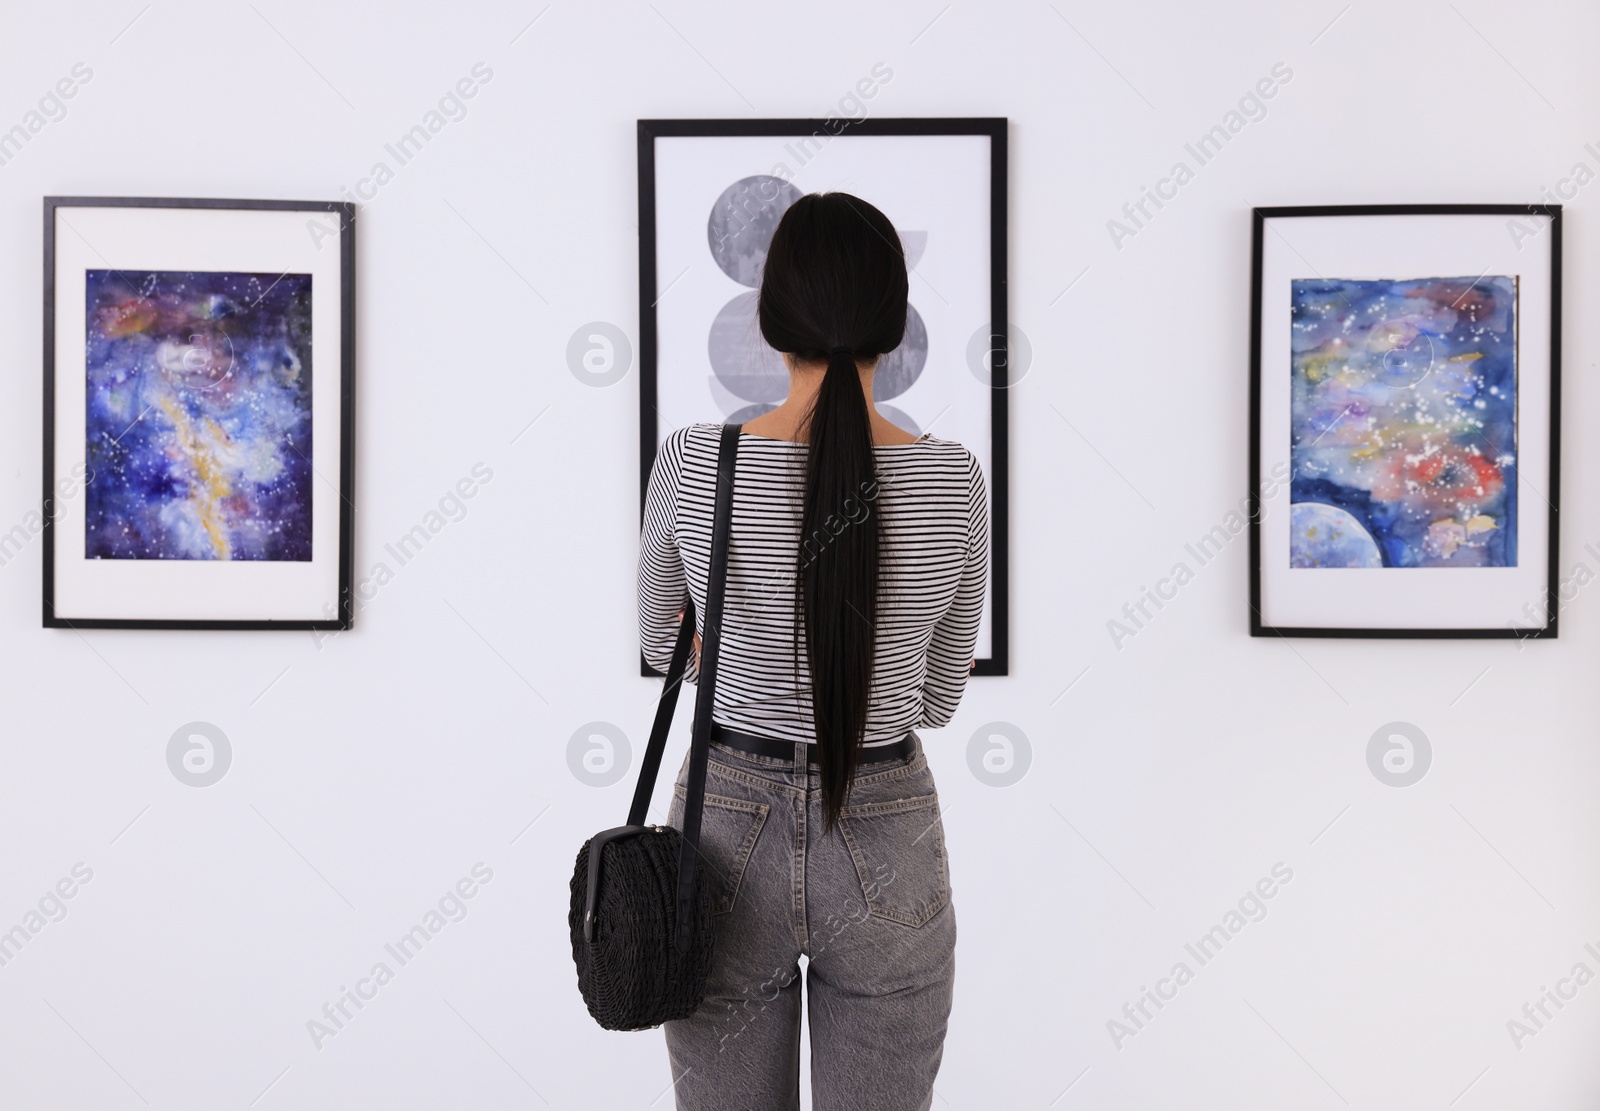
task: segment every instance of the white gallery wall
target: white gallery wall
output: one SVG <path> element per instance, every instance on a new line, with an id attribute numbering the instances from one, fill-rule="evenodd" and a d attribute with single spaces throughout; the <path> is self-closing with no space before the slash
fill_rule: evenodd
<path id="1" fill-rule="evenodd" d="M 657 686 L 637 675 L 634 593 L 638 506 L 637 367 L 600 389 L 568 369 L 567 343 L 583 324 L 609 321 L 638 343 L 635 120 L 640 117 L 824 117 L 879 63 L 893 72 L 861 110 L 873 116 L 993 115 L 1010 117 L 1010 304 L 1034 361 L 1011 395 L 1011 676 L 974 680 L 953 724 L 924 737 L 942 794 L 960 934 L 956 998 L 936 1108 L 1594 1108 L 1600 1101 L 1600 762 L 1596 742 L 1600 551 L 1594 266 L 1600 163 L 1599 14 L 1591 4 L 1054 2 L 754 5 L 689 2 L 412 4 L 101 2 L 63 6 L 6 2 L 0 15 L 0 131 L 25 121 L 61 79 L 89 70 L 0 168 L 0 534 L 26 522 L 41 496 L 41 202 L 45 194 L 337 199 L 359 187 L 356 577 L 369 582 L 352 630 L 337 635 L 42 630 L 40 540 L 30 532 L 0 562 L 0 933 L 22 927 L 0 967 L 0 1106 L 8 1108 L 661 1108 L 671 1105 L 662 1035 L 602 1033 L 581 1006 L 567 949 L 566 884 L 581 839 L 624 818 L 634 769 L 606 788 L 569 766 L 569 737 L 597 720 L 620 727 L 638 757 Z M 1560 567 L 1571 582 L 1554 642 L 1250 639 L 1245 538 L 1200 567 L 1184 547 L 1222 522 L 1246 492 L 1250 207 L 1321 203 L 1536 202 L 1560 188 L 1567 204 Z M 232 763 L 212 786 L 193 787 L 168 767 L 168 738 L 197 721 L 226 736 Z M 1427 737 L 1432 758 L 1414 785 L 1393 787 L 1368 765 L 1368 739 L 1398 721 Z M 481 65 L 474 96 L 406 163 L 385 150 Z M 1203 166 L 1185 151 L 1266 77 L 1275 95 Z M 1182 560 L 1194 577 L 1130 638 L 1107 627 Z M 1107 227 L 1182 160 L 1193 177 L 1128 236 Z M 1024 735 L 1009 787 L 968 760 L 1004 725 Z M 446 523 L 404 564 L 385 548 L 437 510 Z M 344 999 L 382 962 L 391 973 L 357 1009 Z M 421 924 L 428 941 L 402 964 L 386 949 Z M 1203 964 L 1186 948 L 1220 925 L 1228 941 Z M 471 501 L 447 501 L 460 479 L 488 472 Z"/>

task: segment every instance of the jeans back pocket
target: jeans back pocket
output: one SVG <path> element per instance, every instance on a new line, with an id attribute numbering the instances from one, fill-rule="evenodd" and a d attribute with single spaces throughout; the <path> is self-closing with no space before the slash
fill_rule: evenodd
<path id="1" fill-rule="evenodd" d="M 937 793 L 920 796 L 844 807 L 839 825 L 856 867 L 869 914 L 910 926 L 921 927 L 948 904 L 951 892 Z"/>
<path id="2" fill-rule="evenodd" d="M 713 884 L 713 914 L 725 914 L 731 912 L 735 904 L 743 875 L 769 811 L 769 805 L 743 799 L 705 793 L 701 820 L 698 867 L 700 881 Z M 668 823 L 681 830 L 686 793 L 683 784 L 675 784 L 673 801 L 669 811 Z"/>

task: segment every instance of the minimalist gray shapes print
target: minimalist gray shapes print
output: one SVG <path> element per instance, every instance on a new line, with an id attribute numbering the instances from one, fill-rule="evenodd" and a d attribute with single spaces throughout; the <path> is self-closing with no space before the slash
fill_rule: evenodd
<path id="1" fill-rule="evenodd" d="M 706 350 L 714 376 L 708 382 L 716 404 L 729 421 L 744 422 L 772 409 L 788 395 L 788 373 L 781 357 L 761 336 L 757 319 L 757 292 L 766 255 L 781 215 L 803 195 L 794 185 L 770 175 L 755 175 L 737 180 L 718 196 L 707 221 L 708 245 L 718 267 L 733 281 L 752 290 L 738 294 L 723 307 L 711 323 Z M 928 361 L 928 335 L 926 325 L 914 306 L 908 306 L 907 330 L 901 345 L 881 358 L 874 377 L 873 396 L 875 404 L 902 395 L 917 381 Z M 909 271 L 915 268 L 927 247 L 927 230 L 899 232 Z M 896 425 L 917 433 L 921 429 L 903 411 L 879 405 L 879 410 Z"/>
<path id="2" fill-rule="evenodd" d="M 780 355 L 767 345 L 760 333 L 756 316 L 758 294 L 754 291 L 739 294 L 727 303 L 712 322 L 708 338 L 708 357 L 716 378 L 737 400 L 780 403 L 788 392 L 788 374 Z"/>
<path id="3" fill-rule="evenodd" d="M 900 237 L 908 271 L 915 270 L 927 245 L 928 234 L 926 230 L 898 231 Z"/>
<path id="4" fill-rule="evenodd" d="M 753 289 L 758 288 L 765 257 L 782 213 L 803 195 L 795 186 L 769 174 L 742 178 L 724 190 L 713 206 L 707 225 L 708 239 L 712 256 L 724 273 L 736 282 Z"/>
<path id="5" fill-rule="evenodd" d="M 743 424 L 776 408 L 776 404 L 768 403 L 757 403 L 738 409 L 726 417 L 727 422 Z"/>
<path id="6" fill-rule="evenodd" d="M 905 413 L 896 407 L 886 404 L 875 404 L 875 408 L 880 415 L 894 425 L 919 436 L 922 434 L 922 428 Z"/>
<path id="7" fill-rule="evenodd" d="M 900 345 L 880 359 L 874 376 L 873 393 L 874 402 L 880 402 L 901 395 L 915 383 L 926 365 L 928 354 L 928 336 L 925 323 L 915 307 L 908 304 L 906 334 Z"/>

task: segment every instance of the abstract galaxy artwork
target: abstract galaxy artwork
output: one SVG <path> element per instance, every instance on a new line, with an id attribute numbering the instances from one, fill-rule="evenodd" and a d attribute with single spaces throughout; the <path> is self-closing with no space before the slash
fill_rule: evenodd
<path id="1" fill-rule="evenodd" d="M 354 205 L 345 202 L 121 197 L 45 197 L 44 202 L 44 495 L 36 526 L 43 550 L 42 619 L 46 628 L 341 630 L 351 628 L 358 594 L 353 578 L 355 310 Z"/>
<path id="2" fill-rule="evenodd" d="M 96 270 L 86 271 L 86 462 L 95 479 L 86 488 L 85 556 L 91 559 L 310 560 L 312 555 L 312 276 L 308 274 Z"/>
<path id="3" fill-rule="evenodd" d="M 1250 633 L 1255 636 L 1479 638 L 1554 636 L 1562 600 L 1559 589 L 1561 214 L 1560 206 L 1447 204 L 1257 208 L 1253 214 L 1250 436 Z"/>
<path id="4" fill-rule="evenodd" d="M 1398 280 L 1296 279 L 1291 284 L 1291 462 L 1293 471 L 1289 561 L 1294 568 L 1420 568 L 1511 567 L 1517 564 L 1516 403 L 1516 278 L 1507 274 Z"/>
<path id="5" fill-rule="evenodd" d="M 782 215 L 805 193 L 837 190 L 861 197 L 885 212 L 898 231 L 911 280 L 906 333 L 898 347 L 879 358 L 871 398 L 879 414 L 908 432 L 958 441 L 976 454 L 988 482 L 994 571 L 977 647 L 976 674 L 1006 674 L 1006 418 L 1009 332 L 1006 326 L 1005 121 L 1001 119 L 879 119 L 842 117 L 823 120 L 640 120 L 641 490 L 645 487 L 658 444 L 672 430 L 694 422 L 746 422 L 774 408 L 788 396 L 789 376 L 781 355 L 765 343 L 757 322 L 757 297 L 767 251 Z"/>

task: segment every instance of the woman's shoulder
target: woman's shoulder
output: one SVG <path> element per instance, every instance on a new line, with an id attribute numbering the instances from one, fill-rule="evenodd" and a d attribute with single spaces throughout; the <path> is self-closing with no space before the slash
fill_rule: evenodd
<path id="1" fill-rule="evenodd" d="M 985 483 L 981 466 L 975 454 L 961 442 L 925 434 L 919 440 L 878 453 L 878 466 L 887 494 L 903 512 L 967 516 L 976 511 L 985 495 Z"/>
<path id="2" fill-rule="evenodd" d="M 915 443 L 925 445 L 937 451 L 959 453 L 970 453 L 966 447 L 958 441 L 940 437 L 930 433 L 923 433 Z"/>
<path id="3" fill-rule="evenodd" d="M 699 422 L 680 427 L 670 432 L 662 439 L 658 451 L 679 461 L 687 455 L 700 453 L 709 446 L 713 452 L 717 449 L 722 425 L 717 423 Z"/>
<path id="4" fill-rule="evenodd" d="M 908 464 L 934 466 L 942 469 L 954 469 L 964 472 L 982 472 L 976 455 L 961 442 L 926 434 L 912 443 L 896 446 L 905 450 L 901 454 Z"/>
<path id="5" fill-rule="evenodd" d="M 977 456 L 963 443 L 929 434 L 907 443 L 880 446 L 877 456 L 879 465 L 924 472 L 934 472 L 982 481 L 982 468 Z M 697 422 L 672 430 L 661 442 L 659 452 L 676 472 L 681 473 L 687 468 L 714 471 L 723 424 L 716 422 Z M 757 437 L 745 445 L 795 447 L 791 442 Z"/>
<path id="6" fill-rule="evenodd" d="M 670 475 L 676 486 L 685 479 L 695 481 L 709 475 L 714 476 L 719 449 L 721 424 L 699 422 L 677 428 L 666 435 L 659 444 L 656 464 Z"/>

